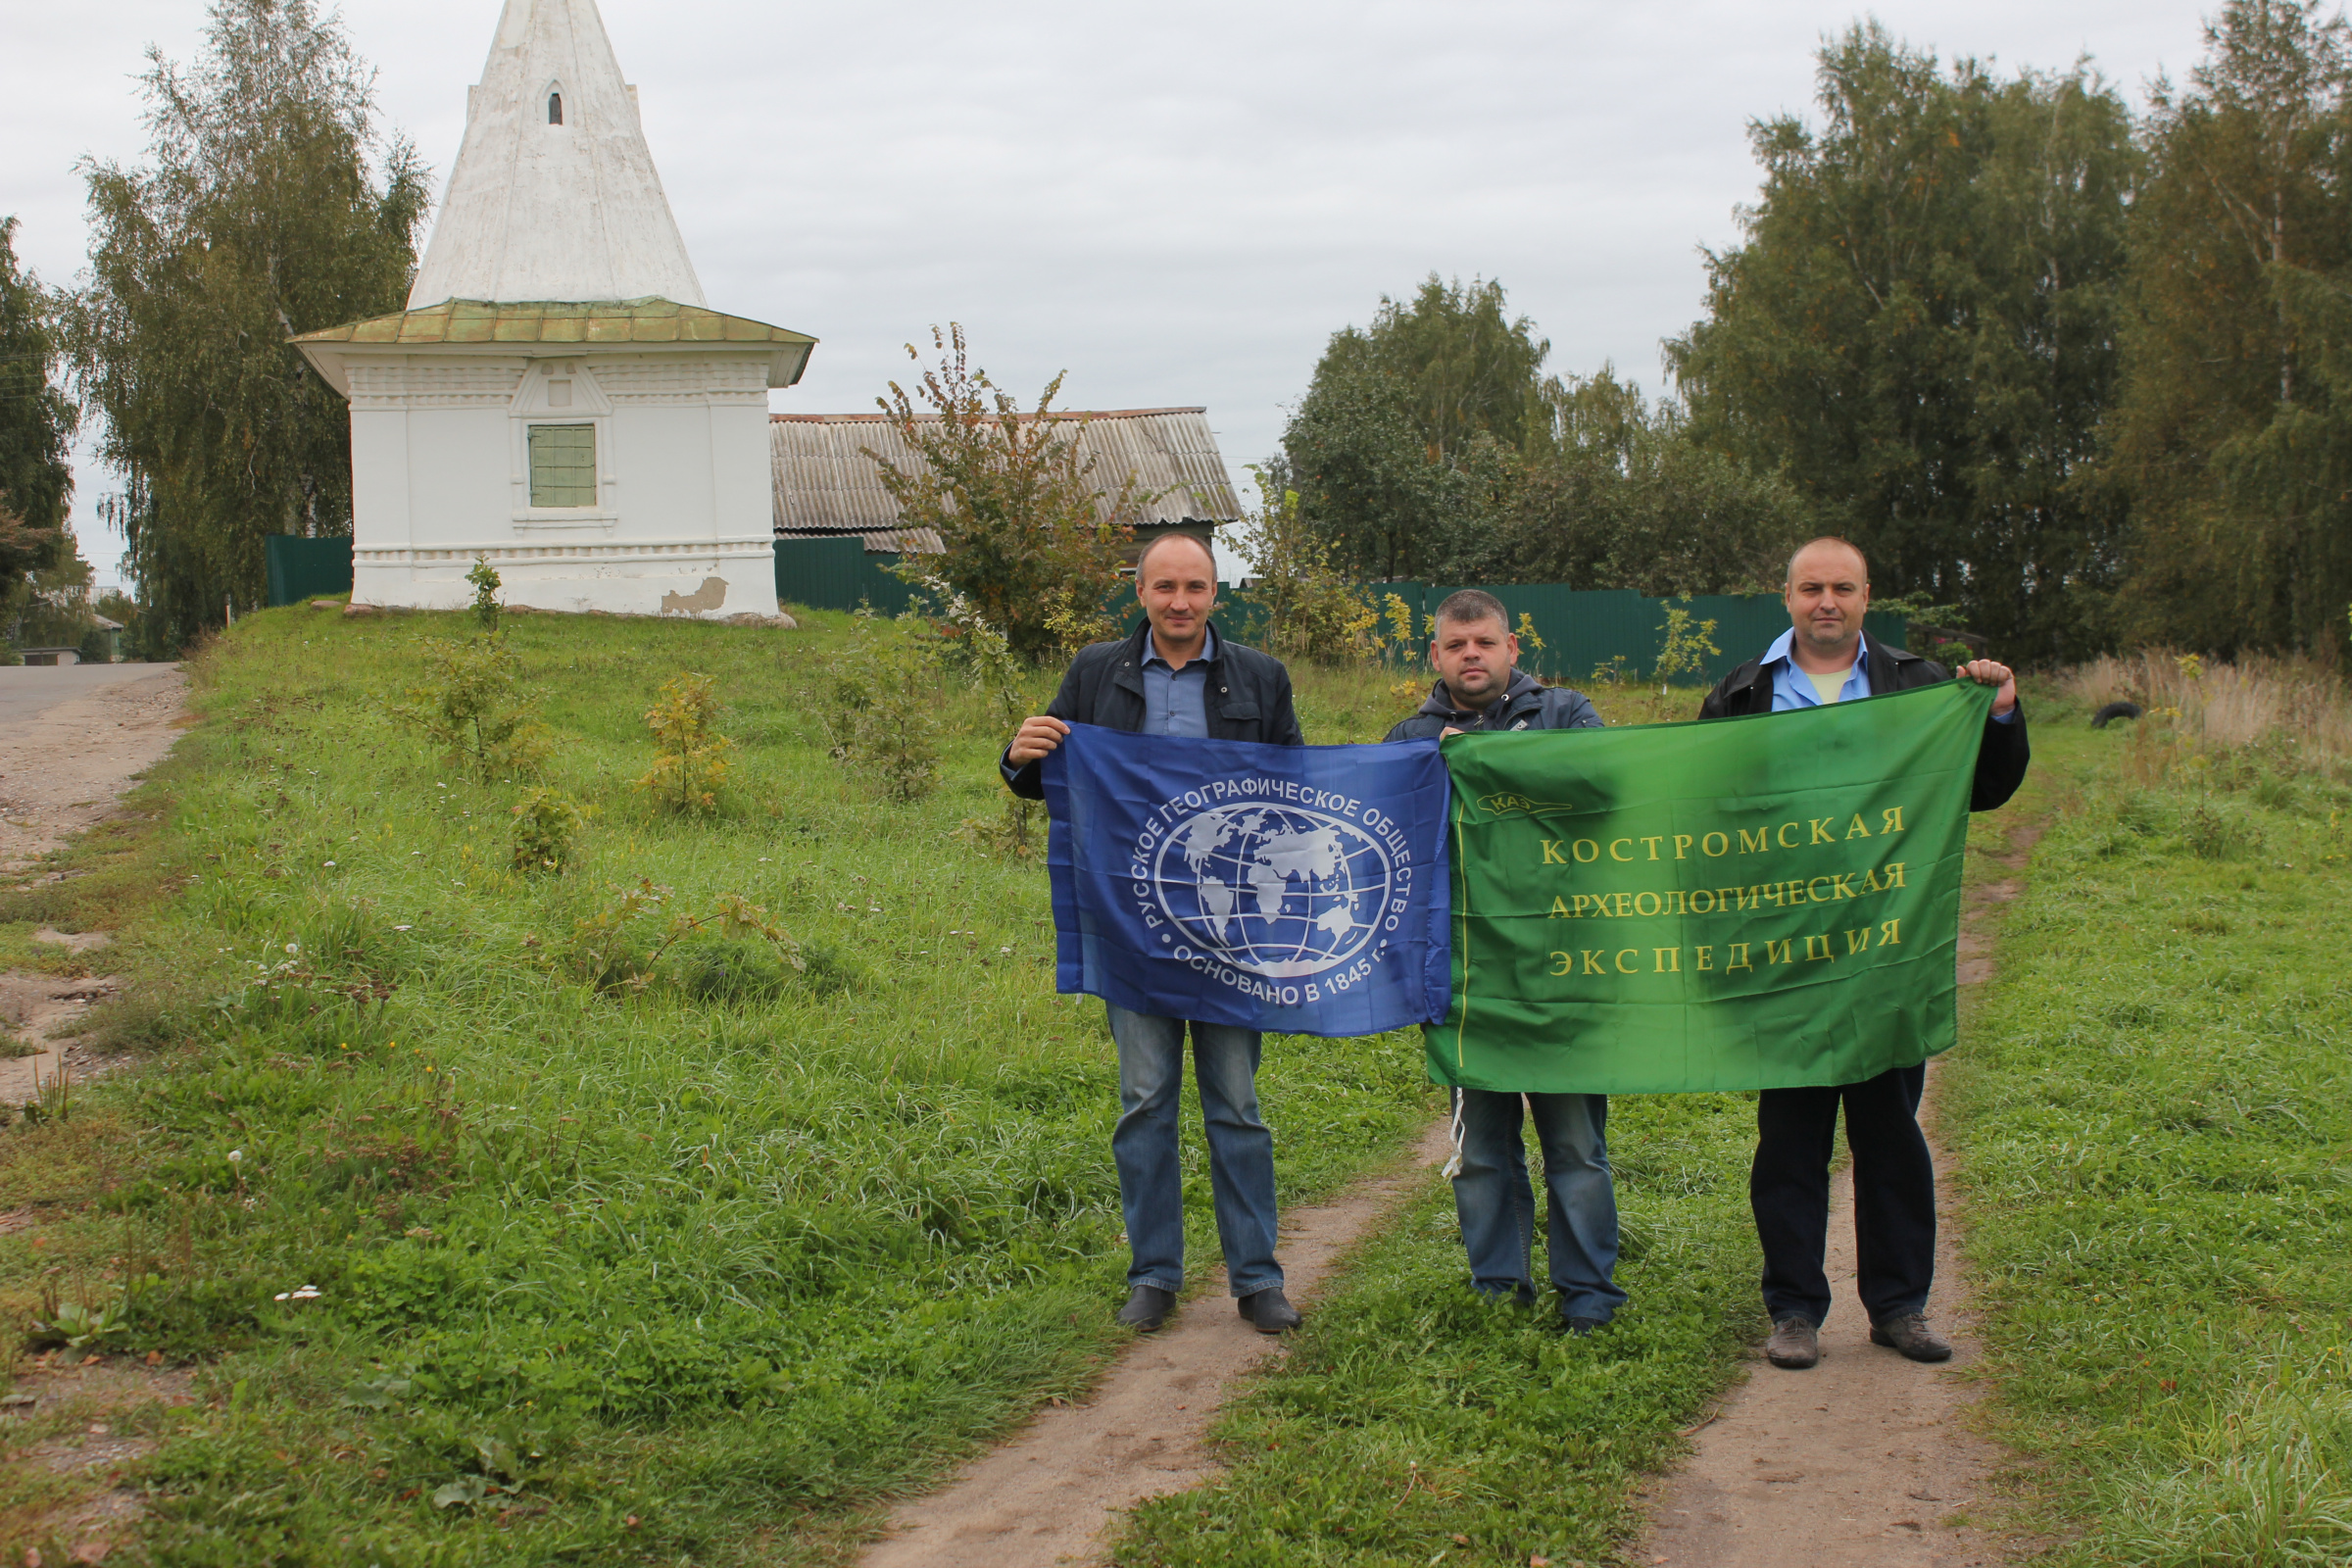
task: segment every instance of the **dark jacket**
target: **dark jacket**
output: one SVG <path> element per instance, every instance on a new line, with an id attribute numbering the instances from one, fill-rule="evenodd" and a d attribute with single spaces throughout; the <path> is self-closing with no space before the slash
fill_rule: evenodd
<path id="1" fill-rule="evenodd" d="M 1273 657 L 1229 639 L 1219 629 L 1215 639 L 1216 657 L 1206 662 L 1207 676 L 1203 694 L 1210 738 L 1298 746 L 1305 742 L 1295 712 L 1291 683 L 1286 667 Z M 1141 730 L 1147 711 L 1142 670 L 1149 621 L 1124 640 L 1092 644 L 1077 653 L 1046 713 L 1065 721 L 1133 732 Z M 1001 769 L 1014 794 L 1042 800 L 1042 759 L 1013 769 L 1001 755 Z"/>
<path id="2" fill-rule="evenodd" d="M 1448 726 L 1468 731 L 1482 730 L 1565 729 L 1602 726 L 1603 721 L 1581 692 L 1545 686 L 1525 672 L 1514 668 L 1502 696 L 1484 710 L 1456 709 L 1446 685 L 1441 679 L 1419 710 L 1395 725 L 1385 738 L 1387 742 L 1437 737 Z"/>
<path id="3" fill-rule="evenodd" d="M 2021 785 L 2027 772 L 2031 753 L 2022 699 L 2009 721 L 1987 718 L 1972 789 L 1971 810 L 1989 810 L 2004 805 Z M 1953 678 L 1944 665 L 1872 639 L 1867 645 L 1866 674 L 1873 695 L 1884 695 L 1936 683 Z M 1762 658 L 1736 668 L 1703 699 L 1698 717 L 1705 719 L 1772 711 L 1773 681 L 1765 675 Z"/>

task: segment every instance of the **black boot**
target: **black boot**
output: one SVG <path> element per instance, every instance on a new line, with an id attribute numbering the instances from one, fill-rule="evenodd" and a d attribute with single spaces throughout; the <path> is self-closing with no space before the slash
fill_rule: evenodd
<path id="1" fill-rule="evenodd" d="M 1251 1322 L 1260 1333 L 1271 1335 L 1285 1333 L 1299 1326 L 1302 1317 L 1288 1300 L 1280 1287 L 1266 1289 L 1240 1298 L 1237 1303 L 1240 1315 Z"/>
<path id="2" fill-rule="evenodd" d="M 1148 1333 L 1159 1329 L 1177 1303 L 1173 1293 L 1148 1285 L 1139 1285 L 1133 1288 L 1129 1299 L 1116 1315 L 1117 1323 Z"/>

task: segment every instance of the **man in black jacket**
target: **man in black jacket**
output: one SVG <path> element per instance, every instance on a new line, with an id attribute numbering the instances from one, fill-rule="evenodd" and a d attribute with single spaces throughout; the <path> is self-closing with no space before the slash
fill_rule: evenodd
<path id="1" fill-rule="evenodd" d="M 1852 1162 L 1859 1293 L 1872 1324 L 1870 1340 L 1921 1362 L 1948 1360 L 1952 1348 L 1926 1321 L 1924 1311 L 1932 1285 L 1936 1229 L 1934 1168 L 1916 1114 L 1925 1085 L 1925 1063 L 1844 1086 L 1763 1090 L 1758 1101 L 1759 1143 L 1751 1169 L 1751 1204 L 1765 1258 L 1761 1288 L 1774 1329 L 1765 1350 L 1775 1366 L 1807 1369 L 1819 1361 L 1818 1331 L 1832 1302 L 1824 1265 L 1832 1145 L 1841 1103 Z M 1857 548 L 1839 538 L 1810 541 L 1791 559 L 1785 597 L 1793 624 L 1763 656 L 1735 669 L 1702 702 L 1701 719 L 1787 710 L 1896 692 L 1952 678 L 1942 664 L 1867 640 L 1862 629 L 1869 597 L 1867 562 Z M 1982 659 L 1962 667 L 1962 676 L 1998 689 L 1979 753 L 1970 809 L 1986 811 L 2004 804 L 2022 783 L 2030 760 L 2026 724 L 2009 668 Z"/>
<path id="2" fill-rule="evenodd" d="M 1604 1326 L 1627 1298 L 1612 1278 L 1621 1239 L 1604 1136 L 1609 1100 L 1600 1094 L 1514 1093 L 1456 1088 L 1452 1100 L 1453 1157 L 1447 1164 L 1474 1290 L 1491 1300 L 1532 1304 L 1533 1196 L 1522 1130 L 1523 1102 L 1543 1150 L 1547 1205 L 1548 1273 L 1556 1293 L 1560 1326 L 1569 1334 L 1588 1335 Z M 1581 692 L 1544 686 L 1515 666 L 1519 649 L 1500 600 L 1467 588 L 1451 595 L 1436 610 L 1430 657 L 1441 677 L 1420 710 L 1392 728 L 1388 742 L 1472 731 L 1599 728 L 1603 721 Z"/>
<path id="3" fill-rule="evenodd" d="M 1214 1210 L 1232 1292 L 1244 1318 L 1268 1335 L 1298 1326 L 1275 1255 L 1277 1225 L 1271 1136 L 1259 1116 L 1254 1084 L 1261 1035 L 1239 1027 L 1142 1014 L 1106 1004 L 1119 1062 L 1122 1112 L 1111 1140 L 1131 1251 L 1130 1296 L 1117 1320 L 1147 1332 L 1162 1326 L 1184 1282 L 1184 1230 L 1178 1120 L 1185 1038 L 1189 1028 L 1209 1151 Z M 1277 659 L 1219 637 L 1208 618 L 1216 591 L 1214 561 L 1206 545 L 1190 535 L 1169 533 L 1146 547 L 1135 578 L 1147 624 L 1122 641 L 1094 644 L 1077 654 L 1046 714 L 1026 718 L 1000 762 L 1006 783 L 1018 795 L 1042 799 L 1042 760 L 1077 723 L 1161 735 L 1303 745 L 1287 671 Z"/>

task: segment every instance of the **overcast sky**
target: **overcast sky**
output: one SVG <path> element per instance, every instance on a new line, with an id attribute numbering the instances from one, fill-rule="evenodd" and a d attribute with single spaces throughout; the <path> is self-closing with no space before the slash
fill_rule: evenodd
<path id="1" fill-rule="evenodd" d="M 1234 477 L 1271 452 L 1328 336 L 1430 273 L 1498 278 L 1552 344 L 1551 369 L 1587 373 L 1604 361 L 1659 391 L 1658 342 L 1690 322 L 1702 302 L 1702 250 L 1736 240 L 1735 210 L 1757 186 L 1745 129 L 1754 118 L 1812 111 L 1814 50 L 1863 12 L 1830 0 L 1583 0 L 1193 1 L 1182 6 L 1052 3 L 830 5 L 752 0 L 603 0 L 602 11 L 710 304 L 821 338 L 802 385 L 773 395 L 779 411 L 867 411 L 931 322 L 963 321 L 980 364 L 1026 402 L 1059 369 L 1067 408 L 1206 405 Z M 50 282 L 67 282 L 85 265 L 81 156 L 135 161 L 145 144 L 133 79 L 149 43 L 183 61 L 196 52 L 205 11 L 197 0 L 0 0 L 0 212 L 20 217 L 19 256 Z M 2159 73 L 2184 76 L 2217 0 L 1901 0 L 1872 9 L 1897 35 L 1939 55 L 2056 70 L 2084 54 L 2137 105 Z M 340 12 L 358 50 L 377 68 L 382 122 L 412 137 L 443 184 L 499 11 L 498 0 L 348 0 Z M 111 476 L 84 462 L 74 507 L 86 553 L 109 580 L 120 548 L 91 514 Z"/>

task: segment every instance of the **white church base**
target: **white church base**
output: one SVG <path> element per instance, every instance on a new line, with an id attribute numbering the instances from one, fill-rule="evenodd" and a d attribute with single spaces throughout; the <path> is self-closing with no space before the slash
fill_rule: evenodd
<path id="1" fill-rule="evenodd" d="M 771 617 L 777 613 L 772 538 L 745 541 L 507 547 L 477 551 L 359 548 L 355 551 L 353 603 L 389 608 L 453 611 L 470 604 L 474 590 L 466 578 L 479 553 L 502 577 L 501 600 L 509 605 L 553 612 L 684 616 L 719 620 L 746 613 Z"/>

